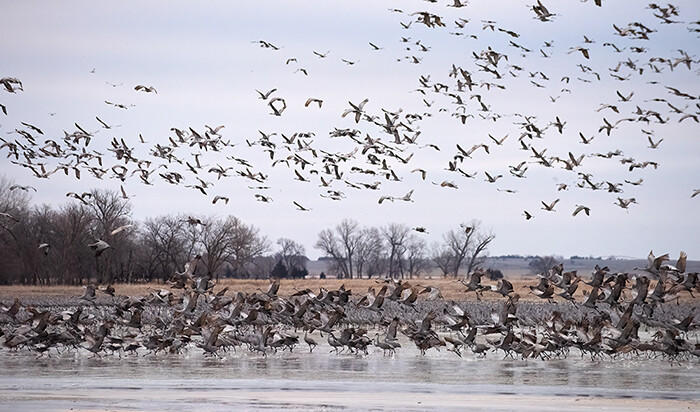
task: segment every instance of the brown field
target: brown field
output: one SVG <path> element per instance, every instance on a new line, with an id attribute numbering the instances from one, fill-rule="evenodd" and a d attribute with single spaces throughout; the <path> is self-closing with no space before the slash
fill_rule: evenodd
<path id="1" fill-rule="evenodd" d="M 353 297 L 358 299 L 373 287 L 378 291 L 384 282 L 372 279 L 297 279 L 295 280 L 281 280 L 278 295 L 282 297 L 288 297 L 300 290 L 309 289 L 314 293 L 318 294 L 321 289 L 335 290 L 344 285 L 353 292 Z M 2 285 L 0 289 L 0 300 L 5 301 L 16 298 L 67 297 L 80 297 L 85 290 L 80 286 L 30 286 L 16 285 L 6 286 Z M 405 280 L 415 286 L 433 286 L 439 288 L 445 300 L 466 301 L 476 301 L 475 292 L 465 292 L 466 287 L 453 278 L 416 279 Z M 229 288 L 227 294 L 231 295 L 241 291 L 247 293 L 266 291 L 270 283 L 269 280 L 225 279 L 219 281 L 214 288 L 215 293 L 225 287 Z M 152 290 L 171 289 L 166 285 L 155 283 L 147 284 L 118 284 L 114 285 L 117 295 L 138 296 L 148 295 Z M 528 292 L 527 285 L 537 285 L 538 279 L 534 275 L 510 280 L 516 292 L 521 295 L 521 301 L 537 302 L 542 300 Z M 590 287 L 581 282 L 575 296 L 577 302 L 582 302 Z M 483 301 L 499 301 L 504 299 L 498 294 L 487 291 L 483 293 Z M 688 294 L 684 292 L 680 296 L 680 302 L 687 302 L 695 300 Z M 482 285 L 497 285 L 495 281 L 483 280 Z M 567 302 L 556 295 L 554 300 L 560 303 Z M 427 298 L 427 294 L 419 295 L 419 299 Z M 650 293 L 656 283 L 652 281 Z M 629 291 L 626 299 L 630 298 Z M 557 289 L 555 293 L 561 292 Z"/>

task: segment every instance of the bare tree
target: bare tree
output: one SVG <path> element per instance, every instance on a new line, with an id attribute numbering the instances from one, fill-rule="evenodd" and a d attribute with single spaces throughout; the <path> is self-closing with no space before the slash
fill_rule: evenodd
<path id="1" fill-rule="evenodd" d="M 537 274 L 546 273 L 557 265 L 559 261 L 556 257 L 552 256 L 537 256 L 531 260 L 528 264 L 532 273 Z"/>
<path id="2" fill-rule="evenodd" d="M 321 231 L 315 246 L 318 249 L 322 250 L 325 255 L 331 258 L 334 270 L 338 272 L 341 277 L 346 278 L 353 278 L 354 274 L 354 260 L 357 249 L 360 242 L 360 234 L 359 223 L 353 220 L 345 219 L 335 227 L 335 231 L 328 229 Z"/>
<path id="3" fill-rule="evenodd" d="M 130 202 L 115 191 L 102 189 L 93 189 L 87 203 L 88 210 L 90 210 L 93 221 L 93 236 L 95 240 L 102 239 L 111 245 L 110 252 L 101 254 L 102 264 L 100 268 L 100 258 L 95 258 L 97 274 L 102 283 L 111 283 L 115 281 L 126 281 L 133 269 L 133 261 L 135 248 L 133 240 L 126 234 L 134 230 L 130 228 L 113 234 L 114 230 L 120 227 L 134 224 L 131 218 L 132 207 Z"/>
<path id="4" fill-rule="evenodd" d="M 459 273 L 459 268 L 466 267 L 468 274 L 478 265 L 484 262 L 488 245 L 496 237 L 491 233 L 482 233 L 479 228 L 480 222 L 475 220 L 468 224 L 461 224 L 459 230 L 451 230 L 442 237 L 446 248 L 442 251 L 449 251 L 451 268 L 449 272 L 452 276 L 457 277 Z"/>
<path id="5" fill-rule="evenodd" d="M 71 203 L 63 206 L 57 215 L 57 219 L 53 223 L 53 236 L 43 242 L 50 244 L 49 256 L 55 258 L 56 267 L 62 279 L 61 283 L 82 284 L 84 274 L 88 274 L 94 269 L 92 253 L 86 245 L 92 241 L 90 236 L 91 224 L 91 218 L 89 212 L 84 206 Z"/>
<path id="6" fill-rule="evenodd" d="M 430 252 L 430 258 L 440 270 L 443 277 L 447 277 L 451 273 L 453 266 L 453 255 L 451 250 L 444 244 L 434 242 L 431 247 Z"/>
<path id="7" fill-rule="evenodd" d="M 288 238 L 280 238 L 277 242 L 280 248 L 277 254 L 277 260 L 282 262 L 290 273 L 296 269 L 302 269 L 306 268 L 306 263 L 308 260 L 304 246 Z"/>
<path id="8" fill-rule="evenodd" d="M 250 273 L 241 274 L 241 273 L 236 274 L 239 278 L 243 275 L 252 275 L 256 279 L 269 278 L 275 266 L 278 261 L 275 257 L 267 255 L 268 256 L 259 256 L 251 260 L 251 262 L 247 265 L 251 268 Z"/>
<path id="9" fill-rule="evenodd" d="M 95 231 L 94 236 L 98 239 L 107 239 L 112 231 L 118 227 L 132 223 L 131 218 L 132 206 L 130 202 L 115 191 L 102 189 L 92 189 L 91 195 L 86 203 L 95 221 Z"/>
<path id="10" fill-rule="evenodd" d="M 115 192 L 100 189 L 92 190 L 82 203 L 71 202 L 57 210 L 48 205 L 30 208 L 28 193 L 22 189 L 9 190 L 13 182 L 0 175 L 0 255 L 4 258 L 3 269 L 0 273 L 0 283 L 50 284 L 59 283 L 79 284 L 94 277 L 102 283 L 129 282 L 139 279 L 152 280 L 155 276 L 163 280 L 168 279 L 196 254 L 204 254 L 200 269 L 218 277 L 225 267 L 237 273 L 243 273 L 252 267 L 252 262 L 269 250 L 269 242 L 256 228 L 245 224 L 233 215 L 223 219 L 203 219 L 206 225 L 190 224 L 191 219 L 184 216 L 164 216 L 146 220 L 140 231 L 138 222 L 131 220 L 131 204 Z M 290 266 L 304 269 L 304 247 L 287 238 L 284 242 L 284 255 Z M 99 238 L 112 246 L 98 257 L 86 246 Z"/>
<path id="11" fill-rule="evenodd" d="M 420 273 L 428 268 L 428 261 L 425 257 L 426 249 L 426 241 L 414 234 L 410 234 L 406 243 L 406 269 L 410 278 L 415 276 L 419 276 Z"/>
<path id="12" fill-rule="evenodd" d="M 344 250 L 345 255 L 347 259 L 348 270 L 347 271 L 348 276 L 351 280 L 354 276 L 354 271 L 353 269 L 355 254 L 359 241 L 359 224 L 356 220 L 345 219 L 336 227 L 336 231 L 340 240 L 341 246 Z"/>
<path id="13" fill-rule="evenodd" d="M 36 273 L 32 272 L 29 266 L 33 259 L 32 254 L 28 251 L 29 233 L 27 225 L 30 219 L 29 195 L 21 190 L 9 190 L 14 182 L 3 175 L 0 178 L 0 252 L 4 258 L 2 276 L 6 282 L 19 281 L 23 283 L 36 283 Z"/>
<path id="14" fill-rule="evenodd" d="M 0 213 L 10 213 L 29 209 L 29 204 L 31 197 L 28 192 L 21 190 L 9 190 L 15 183 L 12 179 L 8 178 L 4 175 L 0 175 Z"/>
<path id="15" fill-rule="evenodd" d="M 175 217 L 168 215 L 144 220 L 140 238 L 140 254 L 141 270 L 147 279 L 151 280 L 155 277 L 165 282 L 177 271 L 183 267 L 185 262 L 189 260 L 192 250 L 187 247 L 189 243 L 186 234 L 185 223 L 181 217 Z"/>
<path id="16" fill-rule="evenodd" d="M 266 253 L 270 248 L 270 244 L 268 239 L 260 234 L 258 229 L 251 225 L 246 225 L 236 217 L 232 216 L 228 216 L 226 220 L 227 224 L 230 228 L 230 232 L 233 239 L 231 243 L 229 257 L 227 260 L 236 274 L 242 272 L 246 266 L 256 258 Z"/>
<path id="17" fill-rule="evenodd" d="M 469 250 L 467 258 L 468 258 L 466 266 L 467 268 L 467 273 L 471 273 L 476 268 L 484 263 L 487 257 L 487 249 L 489 244 L 495 239 L 495 235 L 491 232 L 486 233 L 479 231 L 478 223 L 474 221 L 473 227 L 476 233 L 473 237 L 472 247 Z"/>
<path id="18" fill-rule="evenodd" d="M 50 240 L 55 230 L 54 223 L 57 219 L 57 213 L 48 205 L 44 204 L 33 209 L 30 214 L 30 217 L 24 224 L 26 228 L 26 254 L 32 257 L 27 269 L 33 273 L 34 283 L 46 285 L 57 283 L 60 275 L 56 270 L 56 264 L 53 253 L 50 256 L 39 249 L 39 245 Z"/>
<path id="19" fill-rule="evenodd" d="M 232 250 L 234 240 L 232 234 L 232 222 L 228 219 L 221 221 L 211 218 L 203 220 L 203 223 L 199 241 L 202 248 L 202 261 L 207 271 L 206 275 L 212 277 L 218 270 L 230 257 Z M 217 279 L 219 277 L 217 272 Z"/>
<path id="20" fill-rule="evenodd" d="M 366 276 L 370 278 L 373 276 L 379 276 L 386 272 L 386 249 L 382 234 L 380 230 L 374 227 L 370 227 L 361 229 L 355 255 L 355 266 L 358 277 Z"/>
<path id="21" fill-rule="evenodd" d="M 384 228 L 383 233 L 388 249 L 388 275 L 392 278 L 404 278 L 404 255 L 408 246 L 406 245 L 409 235 L 411 229 L 404 224 L 391 223 L 388 226 Z"/>

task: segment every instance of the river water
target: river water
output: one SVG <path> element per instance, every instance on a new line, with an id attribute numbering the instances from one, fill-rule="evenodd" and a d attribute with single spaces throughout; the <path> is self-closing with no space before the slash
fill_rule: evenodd
<path id="1" fill-rule="evenodd" d="M 404 342 L 395 355 L 384 356 L 381 350 L 371 347 L 368 355 L 330 353 L 330 347 L 324 343 L 311 352 L 299 345 L 292 353 L 288 351 L 261 356 L 243 349 L 225 354 L 222 358 L 206 357 L 194 346 L 182 355 L 140 355 L 92 357 L 87 351 L 56 353 L 39 358 L 26 351 L 0 351 L 0 410 L 14 411 L 85 410 L 313 410 L 341 409 L 348 410 L 462 410 L 467 406 L 477 409 L 529 410 L 598 409 L 613 405 L 631 410 L 644 407 L 697 410 L 700 405 L 700 363 L 697 358 L 674 361 L 639 356 L 626 359 L 592 360 L 573 350 L 566 359 L 542 360 L 503 359 L 502 352 L 490 352 L 482 359 L 465 350 L 462 359 L 452 352 L 431 350 L 424 356 L 409 342 Z"/>

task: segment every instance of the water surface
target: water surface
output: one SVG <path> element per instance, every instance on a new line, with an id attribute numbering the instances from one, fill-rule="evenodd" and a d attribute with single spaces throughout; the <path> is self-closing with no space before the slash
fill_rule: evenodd
<path id="1" fill-rule="evenodd" d="M 551 400 L 612 400 L 653 401 L 662 406 L 697 406 L 700 402 L 699 362 L 693 359 L 676 362 L 665 359 L 649 359 L 643 356 L 626 359 L 592 360 L 573 350 L 566 359 L 536 360 L 503 359 L 502 352 L 489 352 L 485 359 L 466 351 L 461 358 L 452 352 L 431 350 L 424 357 L 408 342 L 402 342 L 403 347 L 393 356 L 384 356 L 381 350 L 372 347 L 368 355 L 330 353 L 327 344 L 319 346 L 311 353 L 301 345 L 292 352 L 279 352 L 265 356 L 250 353 L 244 349 L 224 354 L 222 358 L 206 357 L 194 346 L 182 355 L 141 355 L 92 357 L 86 352 L 67 352 L 37 359 L 34 354 L 24 351 L 0 351 L 0 410 L 192 410 L 275 409 L 321 410 L 329 408 L 359 409 L 441 410 L 460 409 L 467 403 L 479 409 L 503 409 L 541 410 L 563 406 Z"/>

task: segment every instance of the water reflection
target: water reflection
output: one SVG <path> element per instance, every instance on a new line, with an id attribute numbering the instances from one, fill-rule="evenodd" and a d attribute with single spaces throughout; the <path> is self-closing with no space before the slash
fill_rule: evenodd
<path id="1" fill-rule="evenodd" d="M 413 363 L 414 363 L 410 369 L 413 374 L 413 378 L 419 381 L 424 382 L 434 382 L 433 373 L 433 363 L 429 360 L 431 359 L 424 356 L 422 356 L 415 359 Z"/>
<path id="2" fill-rule="evenodd" d="M 497 379 L 505 385 L 513 385 L 515 382 L 515 372 L 513 367 L 513 363 L 506 361 L 501 364 L 501 368 L 498 368 L 498 374 Z"/>
<path id="3" fill-rule="evenodd" d="M 691 360 L 682 365 L 659 359 L 648 359 L 591 361 L 572 354 L 566 359 L 548 361 L 503 359 L 499 356 L 479 359 L 468 353 L 461 358 L 450 352 L 431 352 L 425 356 L 407 351 L 384 357 L 381 351 L 372 351 L 367 355 L 329 353 L 328 348 L 320 347 L 313 352 L 275 353 L 265 356 L 243 352 L 226 354 L 222 358 L 206 357 L 193 350 L 180 356 L 157 355 L 93 358 L 69 352 L 38 359 L 28 352 L 0 352 L 0 387 L 18 386 L 20 390 L 32 391 L 41 388 L 49 391 L 77 387 L 87 387 L 101 382 L 100 387 L 147 387 L 157 385 L 168 387 L 238 388 L 248 385 L 258 389 L 262 383 L 276 382 L 270 389 L 282 386 L 297 390 L 308 383 L 309 388 L 321 387 L 341 391 L 350 383 L 366 390 L 375 391 L 389 382 L 407 388 L 402 391 L 455 392 L 537 394 L 541 395 L 595 393 L 611 396 L 700 398 L 700 382 L 697 371 L 698 363 Z M 138 377 L 121 383 L 127 377 Z"/>

